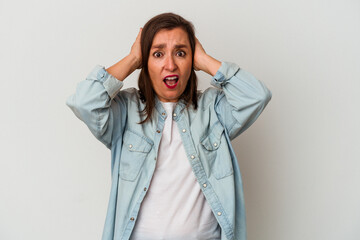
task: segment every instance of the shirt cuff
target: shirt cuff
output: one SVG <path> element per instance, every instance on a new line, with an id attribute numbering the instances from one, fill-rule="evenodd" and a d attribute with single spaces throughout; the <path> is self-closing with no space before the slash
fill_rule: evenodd
<path id="1" fill-rule="evenodd" d="M 87 79 L 92 80 L 96 80 L 102 83 L 106 91 L 112 100 L 115 97 L 123 86 L 123 82 L 117 79 L 106 71 L 104 67 L 100 65 L 97 65 L 91 72 L 88 76 Z"/>
<path id="2" fill-rule="evenodd" d="M 226 62 L 222 62 L 220 67 L 214 76 L 211 83 L 214 86 L 220 88 L 232 77 L 238 72 L 240 68 L 237 64 L 233 63 Z"/>

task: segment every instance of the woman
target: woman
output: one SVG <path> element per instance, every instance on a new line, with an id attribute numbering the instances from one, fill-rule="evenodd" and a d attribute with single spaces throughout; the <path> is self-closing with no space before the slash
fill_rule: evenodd
<path id="1" fill-rule="evenodd" d="M 75 94 L 68 99 L 67 104 L 81 120 L 85 122 L 93 134 L 112 151 L 112 185 L 109 206 L 102 239 L 246 239 L 246 234 L 244 200 L 241 177 L 236 157 L 231 146 L 230 141 L 244 131 L 255 121 L 271 98 L 271 94 L 264 84 L 234 64 L 221 62 L 208 55 L 195 37 L 192 24 L 178 15 L 171 13 L 165 13 L 150 19 L 139 33 L 129 55 L 108 69 L 98 66 L 90 73 L 85 81 L 79 83 Z M 203 93 L 197 92 L 197 80 L 194 69 L 205 72 L 213 76 L 212 83 L 216 88 L 209 88 Z M 140 67 L 139 90 L 133 89 L 120 90 L 126 77 Z"/>

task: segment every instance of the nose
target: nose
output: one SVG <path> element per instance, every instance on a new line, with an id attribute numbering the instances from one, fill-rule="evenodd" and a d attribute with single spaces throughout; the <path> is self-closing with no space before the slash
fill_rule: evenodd
<path id="1" fill-rule="evenodd" d="M 172 72 L 176 70 L 177 68 L 177 67 L 174 57 L 172 55 L 168 55 L 166 59 L 165 60 L 165 69 Z"/>

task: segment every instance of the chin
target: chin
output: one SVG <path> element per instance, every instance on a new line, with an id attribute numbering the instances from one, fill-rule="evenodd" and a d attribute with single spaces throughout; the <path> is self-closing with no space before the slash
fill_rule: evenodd
<path id="1" fill-rule="evenodd" d="M 177 102 L 179 100 L 179 96 L 162 96 L 161 98 L 164 103 L 164 101 L 167 102 Z"/>

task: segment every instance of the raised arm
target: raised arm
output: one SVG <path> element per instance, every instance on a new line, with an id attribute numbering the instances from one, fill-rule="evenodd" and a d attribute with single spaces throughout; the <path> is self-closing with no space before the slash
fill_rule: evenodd
<path id="1" fill-rule="evenodd" d="M 207 73 L 212 76 L 214 76 L 220 67 L 221 66 L 221 62 L 212 57 L 206 53 L 204 49 L 198 39 L 196 38 L 195 52 L 194 55 L 194 67 L 196 71 L 203 71 Z"/>
<path id="2" fill-rule="evenodd" d="M 112 66 L 106 69 L 106 71 L 117 79 L 121 81 L 122 81 L 128 76 L 135 70 L 141 68 L 141 63 L 142 59 L 141 54 L 141 48 L 140 43 L 142 28 L 140 28 L 140 30 L 134 43 L 131 48 L 130 54 L 125 57 L 121 60 Z"/>
<path id="3" fill-rule="evenodd" d="M 99 65 L 95 67 L 91 73 L 87 76 L 86 80 L 82 81 L 77 85 L 76 92 L 67 99 L 67 104 L 79 119 L 83 121 L 88 127 L 95 137 L 105 144 L 110 149 L 112 141 L 115 136 L 113 136 L 114 128 L 121 128 L 125 126 L 126 120 L 126 106 L 126 100 L 117 96 L 120 90 L 123 86 L 123 80 L 136 69 L 140 67 L 141 61 L 140 41 L 141 29 L 131 49 L 130 54 L 125 57 L 111 67 L 107 69 Z M 117 131 L 116 132 L 121 133 L 121 131 Z"/>
<path id="4" fill-rule="evenodd" d="M 219 119 L 228 132 L 231 139 L 233 139 L 244 131 L 256 120 L 270 100 L 272 95 L 268 88 L 251 74 L 240 68 L 236 64 L 223 62 L 220 62 L 208 55 L 206 53 L 197 39 L 194 58 L 194 65 L 196 70 L 201 70 L 213 76 L 212 85 L 222 90 L 217 96 L 215 100 L 215 110 Z"/>

